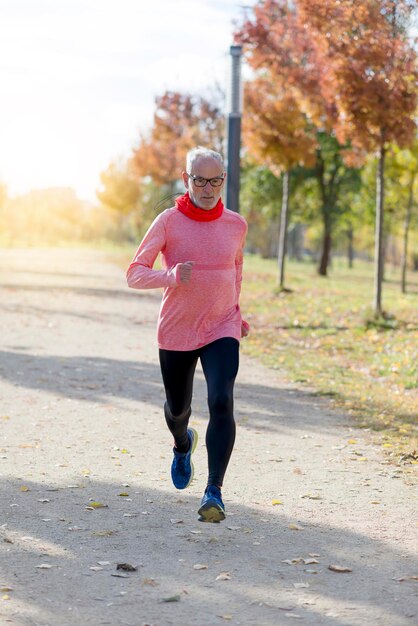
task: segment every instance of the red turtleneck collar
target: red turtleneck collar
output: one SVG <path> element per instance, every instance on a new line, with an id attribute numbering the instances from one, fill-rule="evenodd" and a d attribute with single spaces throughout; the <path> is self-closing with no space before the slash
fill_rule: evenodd
<path id="1" fill-rule="evenodd" d="M 215 206 L 211 209 L 207 210 L 197 207 L 190 198 L 190 197 L 187 191 L 185 194 L 176 199 L 175 203 L 178 210 L 188 217 L 197 221 L 206 222 L 215 220 L 221 216 L 224 208 L 223 202 L 220 198 Z"/>

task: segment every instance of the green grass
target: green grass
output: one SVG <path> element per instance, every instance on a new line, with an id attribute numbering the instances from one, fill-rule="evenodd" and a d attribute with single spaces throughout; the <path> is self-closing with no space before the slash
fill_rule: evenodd
<path id="1" fill-rule="evenodd" d="M 387 269 L 383 292 L 383 306 L 388 318 L 375 325 L 371 309 L 373 290 L 373 265 L 358 261 L 351 270 L 342 259 L 335 261 L 327 278 L 319 277 L 313 264 L 288 262 L 286 270 L 286 286 L 290 291 L 279 292 L 277 288 L 277 263 L 273 260 L 265 260 L 251 255 L 246 257 L 241 303 L 243 314 L 251 324 L 252 332 L 243 345 L 244 352 L 261 360 L 270 367 L 280 370 L 285 379 L 313 389 L 316 394 L 329 397 L 335 405 L 342 408 L 356 419 L 358 425 L 380 432 L 380 439 L 397 452 L 405 452 L 417 447 L 418 395 L 418 274 L 409 273 L 409 293 L 402 295 L 400 291 L 398 273 Z"/>

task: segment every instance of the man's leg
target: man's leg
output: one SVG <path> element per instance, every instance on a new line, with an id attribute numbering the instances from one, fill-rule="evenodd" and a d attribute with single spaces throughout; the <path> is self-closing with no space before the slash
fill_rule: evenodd
<path id="1" fill-rule="evenodd" d="M 168 427 L 174 438 L 176 451 L 182 453 L 186 453 L 190 446 L 190 440 L 187 433 L 187 428 L 189 419 L 191 412 L 191 405 L 194 373 L 198 357 L 198 351 L 174 351 L 161 349 L 159 352 L 161 371 L 166 394 L 166 402 L 164 406 L 164 411 L 166 420 Z"/>
<path id="2" fill-rule="evenodd" d="M 239 341 L 233 338 L 227 337 L 215 341 L 200 350 L 200 355 L 203 371 L 207 382 L 209 411 L 210 417 L 206 435 L 206 442 L 208 457 L 208 485 L 222 486 L 223 480 L 235 441 L 235 422 L 233 414 L 233 388 L 239 365 Z"/>

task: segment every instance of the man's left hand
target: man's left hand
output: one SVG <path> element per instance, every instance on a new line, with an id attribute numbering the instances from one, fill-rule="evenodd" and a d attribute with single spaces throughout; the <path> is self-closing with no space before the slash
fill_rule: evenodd
<path id="1" fill-rule="evenodd" d="M 250 331 L 250 328 L 249 323 L 243 320 L 241 323 L 241 338 L 247 337 Z"/>

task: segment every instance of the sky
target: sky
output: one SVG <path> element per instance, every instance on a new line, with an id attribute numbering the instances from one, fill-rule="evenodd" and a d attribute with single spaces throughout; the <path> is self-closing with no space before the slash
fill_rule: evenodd
<path id="1" fill-rule="evenodd" d="M 73 187 L 81 199 L 94 201 L 100 173 L 112 160 L 129 155 L 141 132 L 152 126 L 155 96 L 169 89 L 205 95 L 216 83 L 227 90 L 234 20 L 242 18 L 244 6 L 252 6 L 256 0 L 0 0 L 0 182 L 6 184 L 11 195 L 23 193 L 31 189 L 55 186 Z"/>

